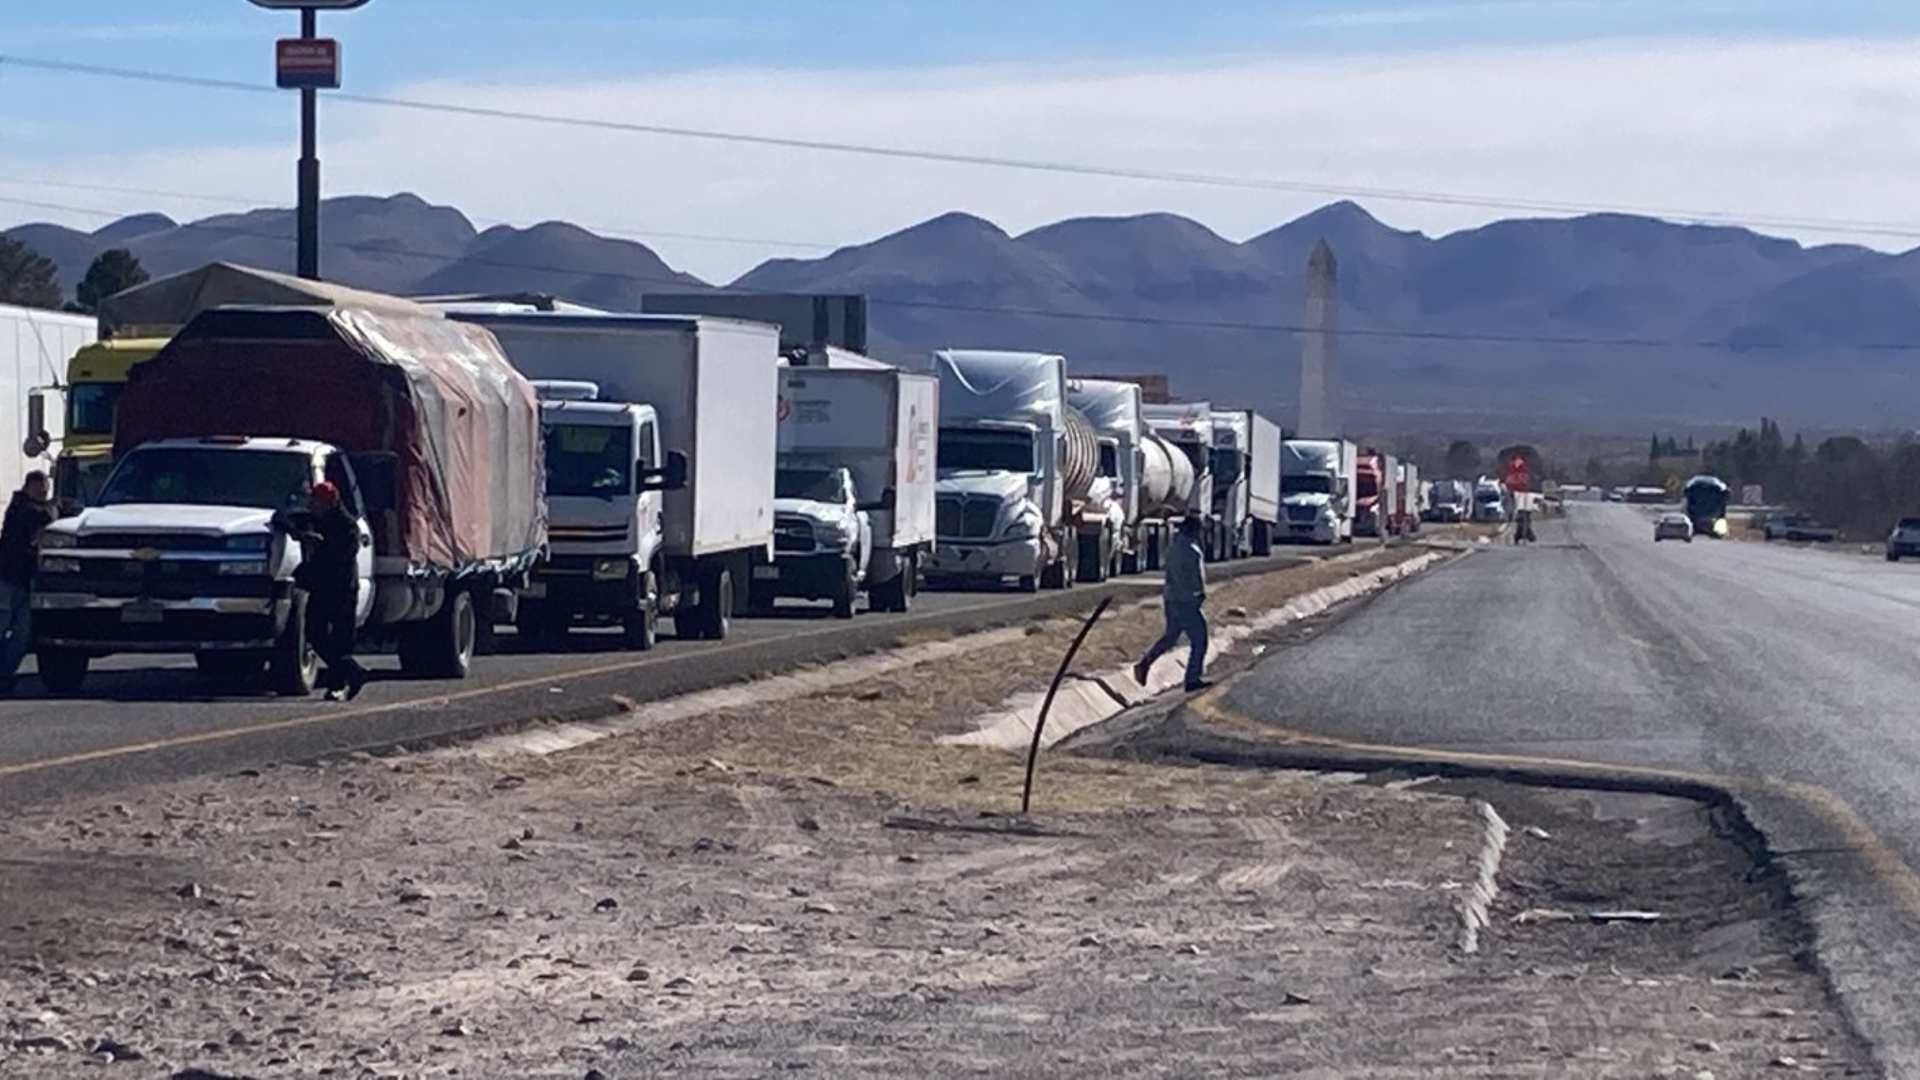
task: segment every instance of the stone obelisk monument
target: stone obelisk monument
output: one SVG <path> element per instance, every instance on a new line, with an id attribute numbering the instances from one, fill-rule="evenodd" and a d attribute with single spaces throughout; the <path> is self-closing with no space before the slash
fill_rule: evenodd
<path id="1" fill-rule="evenodd" d="M 1323 237 L 1315 244 L 1308 261 L 1308 284 L 1300 372 L 1301 378 L 1297 438 L 1331 438 L 1339 435 L 1339 422 L 1334 410 L 1337 382 L 1335 340 L 1338 287 L 1337 261 Z"/>

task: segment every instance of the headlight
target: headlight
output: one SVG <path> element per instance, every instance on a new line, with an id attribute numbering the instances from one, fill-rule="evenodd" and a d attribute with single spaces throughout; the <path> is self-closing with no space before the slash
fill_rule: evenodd
<path id="1" fill-rule="evenodd" d="M 70 549 L 77 546 L 77 536 L 69 532 L 56 532 L 49 530 L 42 533 L 38 541 L 38 545 L 41 550 L 51 550 Z"/>
<path id="2" fill-rule="evenodd" d="M 816 542 L 823 542 L 835 546 L 843 545 L 852 540 L 855 534 L 853 526 L 843 521 L 816 522 L 813 527 Z"/>
<path id="3" fill-rule="evenodd" d="M 250 576 L 265 575 L 267 571 L 267 563 L 263 560 L 226 560 L 215 563 L 215 573 L 220 576 Z"/>
<path id="4" fill-rule="evenodd" d="M 1024 511 L 1011 522 L 1010 522 L 1004 534 L 1007 539 L 1018 540 L 1032 539 L 1038 535 L 1039 529 L 1039 516 L 1029 511 Z"/>
<path id="5" fill-rule="evenodd" d="M 39 565 L 40 572 L 51 574 L 78 574 L 81 570 L 80 560 L 74 558 L 53 556 L 42 556 Z"/>
<path id="6" fill-rule="evenodd" d="M 622 557 L 596 558 L 592 570 L 592 576 L 595 581 L 625 580 L 628 573 L 628 562 Z"/>
<path id="7" fill-rule="evenodd" d="M 270 550 L 271 533 L 257 533 L 231 536 L 226 539 L 225 550 L 235 552 L 259 553 L 263 554 Z"/>

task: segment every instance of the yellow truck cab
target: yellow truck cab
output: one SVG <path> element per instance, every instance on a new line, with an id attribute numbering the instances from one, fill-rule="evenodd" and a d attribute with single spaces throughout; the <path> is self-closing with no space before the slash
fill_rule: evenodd
<path id="1" fill-rule="evenodd" d="M 100 490 L 111 467 L 115 409 L 132 367 L 156 355 L 169 339 L 160 336 L 102 340 L 79 349 L 69 362 L 65 398 L 66 417 L 65 434 L 54 468 L 54 490 L 63 501 L 71 499 L 87 505 Z"/>

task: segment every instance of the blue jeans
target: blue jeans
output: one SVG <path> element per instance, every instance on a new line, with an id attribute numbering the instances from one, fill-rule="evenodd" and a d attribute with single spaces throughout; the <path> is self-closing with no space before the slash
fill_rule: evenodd
<path id="1" fill-rule="evenodd" d="M 1184 634 L 1189 644 L 1189 653 L 1184 681 L 1191 686 L 1201 681 L 1208 648 L 1208 624 L 1199 604 L 1169 604 L 1165 606 L 1165 632 L 1150 648 L 1142 661 L 1142 667 L 1149 667 L 1164 654 L 1173 648 Z"/>
<path id="2" fill-rule="evenodd" d="M 30 591 L 26 587 L 0 582 L 0 681 L 9 681 L 14 678 L 31 644 L 31 622 Z"/>

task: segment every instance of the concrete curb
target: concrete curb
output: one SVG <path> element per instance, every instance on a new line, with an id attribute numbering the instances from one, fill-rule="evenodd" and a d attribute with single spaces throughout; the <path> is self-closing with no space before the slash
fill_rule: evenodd
<path id="1" fill-rule="evenodd" d="M 1135 682 L 1129 669 L 1119 667 L 1090 675 L 1078 675 L 1061 684 L 1048 718 L 1041 745 L 1050 746 L 1082 730 L 1108 720 L 1163 693 L 1177 689 L 1184 680 L 1184 650 L 1177 650 L 1151 668 L 1145 686 Z M 1213 628 L 1209 668 L 1246 638 L 1321 614 L 1332 607 L 1379 590 L 1453 556 L 1452 551 L 1430 551 L 1406 561 L 1303 594 L 1246 621 Z M 1030 745 L 1045 696 L 1043 689 L 1015 694 L 995 709 L 978 717 L 976 730 L 941 740 L 945 744 L 1024 750 Z M 1336 563 L 1350 557 L 1339 556 L 1327 561 Z"/>

